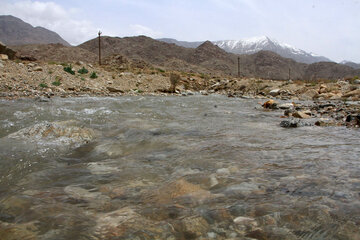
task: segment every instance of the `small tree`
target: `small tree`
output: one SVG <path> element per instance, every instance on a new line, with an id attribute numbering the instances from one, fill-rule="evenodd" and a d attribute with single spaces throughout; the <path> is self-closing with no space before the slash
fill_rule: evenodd
<path id="1" fill-rule="evenodd" d="M 170 87 L 169 92 L 174 93 L 175 93 L 177 83 L 178 84 L 180 80 L 180 75 L 175 73 L 171 73 L 170 76 L 170 81 L 171 85 Z"/>

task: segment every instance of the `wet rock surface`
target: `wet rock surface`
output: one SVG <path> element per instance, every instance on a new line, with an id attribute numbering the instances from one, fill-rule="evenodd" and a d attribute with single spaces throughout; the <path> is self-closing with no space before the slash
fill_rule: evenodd
<path id="1" fill-rule="evenodd" d="M 290 118 L 280 122 L 280 126 L 286 128 L 294 128 L 304 126 L 343 126 L 359 128 L 360 126 L 360 104 L 357 102 L 347 102 L 333 101 L 335 102 L 326 101 L 286 103 L 279 104 L 273 100 L 269 100 L 262 104 L 264 109 L 279 110 L 284 110 L 282 118 Z"/>
<path id="2" fill-rule="evenodd" d="M 76 126 L 80 124 L 75 121 L 65 121 L 61 122 L 48 122 L 37 124 L 33 126 L 26 128 L 20 130 L 7 136 L 8 138 L 40 143 L 49 144 L 65 144 L 65 145 L 74 143 L 81 144 L 87 143 L 95 138 L 95 132 L 92 130 L 87 128 Z"/>

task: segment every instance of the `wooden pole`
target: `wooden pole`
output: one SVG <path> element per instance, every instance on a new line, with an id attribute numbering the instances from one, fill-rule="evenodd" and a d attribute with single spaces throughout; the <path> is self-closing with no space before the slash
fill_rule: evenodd
<path id="1" fill-rule="evenodd" d="M 98 32 L 98 36 L 99 44 L 98 42 L 99 46 L 99 65 L 101 65 L 101 36 L 102 32 L 100 31 Z"/>
<path id="2" fill-rule="evenodd" d="M 289 76 L 288 80 L 291 80 L 291 69 L 289 67 Z"/>

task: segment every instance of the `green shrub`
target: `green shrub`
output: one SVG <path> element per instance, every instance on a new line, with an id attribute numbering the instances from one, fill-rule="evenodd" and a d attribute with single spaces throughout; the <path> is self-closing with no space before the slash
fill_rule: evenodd
<path id="1" fill-rule="evenodd" d="M 99 77 L 97 75 L 96 72 L 92 72 L 90 76 L 91 79 L 95 79 Z"/>
<path id="2" fill-rule="evenodd" d="M 70 64 L 69 66 L 65 66 L 64 69 L 64 71 L 69 73 L 73 75 L 75 75 L 75 73 L 72 69 L 72 65 Z"/>
<path id="3" fill-rule="evenodd" d="M 89 71 L 84 67 L 82 67 L 79 71 L 78 69 L 78 73 L 81 74 L 87 74 Z"/>
<path id="4" fill-rule="evenodd" d="M 84 81 L 85 81 L 85 78 L 81 77 L 81 80 Z"/>
<path id="5" fill-rule="evenodd" d="M 49 86 L 45 83 L 41 83 L 40 82 L 39 87 L 43 88 L 47 88 Z"/>
<path id="6" fill-rule="evenodd" d="M 60 86 L 61 84 L 60 80 L 58 78 L 56 81 L 52 82 L 52 85 L 56 86 Z"/>

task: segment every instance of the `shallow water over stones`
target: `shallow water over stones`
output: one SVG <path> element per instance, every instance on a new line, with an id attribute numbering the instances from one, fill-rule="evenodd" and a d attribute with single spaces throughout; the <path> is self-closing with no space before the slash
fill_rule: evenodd
<path id="1" fill-rule="evenodd" d="M 256 100 L 232 99 L 221 96 L 193 96 L 189 97 L 142 97 L 53 99 L 49 102 L 35 102 L 27 100 L 0 101 L 0 211 L 0 239 L 226 239 L 360 239 L 360 139 L 359 130 L 340 127 L 321 128 L 312 126 L 295 129 L 284 129 L 279 126 L 280 113 L 254 109 L 258 105 Z M 55 141 L 40 137 L 10 138 L 34 126 L 62 121 L 77 122 L 77 129 L 86 129 L 94 134 L 86 141 Z"/>

